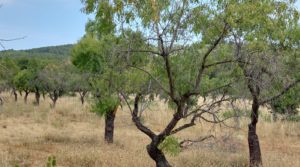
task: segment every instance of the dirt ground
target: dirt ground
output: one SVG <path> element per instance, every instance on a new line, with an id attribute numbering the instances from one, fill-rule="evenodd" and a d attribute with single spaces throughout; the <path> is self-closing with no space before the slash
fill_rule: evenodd
<path id="1" fill-rule="evenodd" d="M 147 137 L 137 129 L 131 121 L 129 111 L 125 107 L 119 108 L 116 119 L 115 129 L 114 144 L 108 145 L 103 141 L 104 125 L 104 120 L 95 114 L 89 112 L 89 105 L 81 105 L 78 97 L 64 97 L 58 100 L 57 107 L 51 110 L 49 99 L 42 100 L 40 106 L 32 106 L 33 96 L 29 97 L 28 104 L 24 104 L 21 98 L 17 103 L 13 101 L 9 94 L 4 94 L 5 104 L 0 107 L 0 167 L 14 167 L 18 164 L 21 167 L 45 167 L 49 156 L 56 156 L 58 167 L 151 167 L 155 166 L 154 162 L 148 157 L 145 147 L 150 141 Z M 179 155 L 175 156 L 167 155 L 169 162 L 176 167 L 240 166 L 248 166 L 247 125 L 249 120 L 245 118 L 240 121 L 240 129 L 234 129 L 211 124 L 203 122 L 199 122 L 197 126 L 179 133 L 175 136 L 180 140 L 188 139 L 195 140 L 210 135 L 216 136 L 211 138 L 183 149 Z M 300 123 L 284 122 L 271 122 L 262 118 L 258 124 L 258 134 L 260 138 L 264 167 L 296 167 L 300 166 Z M 172 111 L 160 101 L 152 105 L 151 110 L 145 112 L 143 117 L 145 124 L 156 132 L 162 130 L 165 124 L 171 119 Z M 231 120 L 228 124 L 235 124 Z"/>

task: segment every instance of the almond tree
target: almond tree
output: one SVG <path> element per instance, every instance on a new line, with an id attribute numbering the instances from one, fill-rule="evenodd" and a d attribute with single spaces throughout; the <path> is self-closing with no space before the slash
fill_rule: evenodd
<path id="1" fill-rule="evenodd" d="M 128 41 L 129 44 L 123 52 L 131 54 L 136 53 L 145 53 L 144 57 L 149 58 L 151 63 L 144 65 L 135 65 L 133 62 L 128 65 L 133 70 L 142 72 L 139 78 L 150 77 L 152 85 L 127 78 L 133 84 L 127 84 L 133 87 L 135 96 L 133 108 L 131 107 L 128 96 L 125 91 L 122 93 L 131 111 L 133 121 L 138 129 L 149 137 L 152 141 L 147 146 L 147 150 L 150 157 L 155 161 L 157 166 L 161 167 L 170 166 L 163 152 L 158 147 L 168 136 L 173 135 L 196 124 L 198 119 L 213 123 L 221 123 L 225 121 L 218 118 L 216 109 L 219 104 L 230 99 L 225 96 L 226 90 L 230 85 L 231 79 L 223 79 L 223 85 L 216 85 L 212 84 L 208 87 L 205 83 L 209 84 L 208 69 L 223 64 L 228 63 L 233 61 L 220 56 L 217 62 L 211 62 L 210 57 L 217 47 L 227 35 L 229 28 L 228 24 L 222 15 L 221 7 L 216 6 L 211 6 L 211 1 L 206 3 L 197 1 L 157 1 L 153 0 L 145 1 L 121 1 L 83 1 L 86 5 L 85 11 L 88 13 L 96 12 L 96 19 L 100 27 L 105 30 L 108 28 L 114 28 L 116 33 L 122 33 L 124 27 L 132 27 L 132 30 L 143 31 L 145 40 L 150 47 L 140 48 L 135 47 L 136 43 Z M 174 107 L 174 114 L 165 128 L 157 134 L 143 124 L 140 118 L 140 105 L 141 101 L 147 99 L 148 94 L 159 94 L 167 99 Z M 196 99 L 200 96 L 209 95 L 213 93 L 217 92 L 221 96 L 216 96 L 210 101 L 202 105 L 198 104 Z M 181 119 L 188 118 L 191 121 L 181 126 L 176 126 Z M 220 10 L 213 11 L 216 7 Z M 150 85 L 148 90 L 145 85 Z"/>
<path id="2" fill-rule="evenodd" d="M 11 91 L 14 96 L 14 100 L 17 101 L 18 97 L 17 93 L 16 92 L 16 86 L 14 82 L 14 77 L 20 70 L 20 69 L 17 64 L 16 61 L 13 60 L 8 58 L 2 58 L 1 61 L 0 65 L 1 71 L 0 75 L 1 77 L 1 87 L 3 91 Z"/>
<path id="3" fill-rule="evenodd" d="M 298 73 L 297 68 L 290 68 L 286 61 L 288 56 L 291 59 L 294 52 L 299 49 L 299 27 L 298 22 L 299 18 L 299 14 L 292 2 L 280 1 L 267 1 L 263 3 L 261 1 L 247 2 L 242 1 L 235 4 L 228 3 L 227 7 L 230 14 L 229 21 L 232 38 L 228 39 L 235 44 L 235 49 L 234 57 L 238 60 L 238 64 L 242 71 L 244 76 L 244 83 L 249 92 L 252 103 L 251 116 L 251 121 L 248 126 L 248 140 L 250 160 L 250 166 L 258 166 L 262 165 L 262 159 L 259 141 L 256 131 L 258 120 L 260 106 L 274 102 L 294 87 L 300 82 L 299 77 L 290 74 Z M 295 62 L 299 55 L 294 56 Z"/>
<path id="4" fill-rule="evenodd" d="M 44 90 L 48 93 L 51 100 L 52 100 L 52 104 L 50 106 L 53 108 L 55 108 L 57 100 L 66 93 L 67 93 L 70 86 L 69 85 L 70 72 L 68 70 L 68 65 L 67 63 L 64 63 L 60 64 L 50 64 L 48 65 L 39 72 L 39 77 L 38 75 L 41 84 Z"/>
<path id="5" fill-rule="evenodd" d="M 73 70 L 72 72 L 72 76 L 70 78 L 70 89 L 71 91 L 79 94 L 81 103 L 83 105 L 85 103 L 85 99 L 88 94 L 91 90 L 92 89 L 89 81 L 91 76 L 89 75 L 91 74 L 79 72 L 78 70 Z"/>
<path id="6" fill-rule="evenodd" d="M 105 133 L 104 138 L 107 143 L 113 143 L 114 123 L 115 118 L 117 110 L 120 104 L 119 93 L 125 86 L 124 81 L 127 79 L 123 76 L 126 65 L 126 59 L 120 59 L 122 54 L 127 54 L 122 52 L 124 43 L 126 43 L 124 39 L 132 35 L 129 31 L 127 33 L 120 36 L 117 36 L 113 34 L 107 34 L 103 33 L 100 35 L 94 35 L 100 31 L 89 32 L 89 29 L 87 33 L 72 50 L 72 61 L 75 66 L 81 70 L 90 73 L 89 81 L 92 91 L 97 92 L 92 106 L 92 111 L 96 113 L 101 116 L 105 116 Z M 136 46 L 143 44 L 143 41 L 135 41 L 137 42 Z M 135 61 L 139 61 L 138 57 Z M 97 24 L 93 25 L 97 27 Z M 137 36 L 139 34 L 134 34 Z"/>

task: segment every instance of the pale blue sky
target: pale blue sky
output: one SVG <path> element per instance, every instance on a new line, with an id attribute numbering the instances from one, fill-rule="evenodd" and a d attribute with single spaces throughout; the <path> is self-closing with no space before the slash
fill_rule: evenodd
<path id="1" fill-rule="evenodd" d="M 0 38 L 7 38 L 5 39 L 27 36 L 25 39 L 3 43 L 7 49 L 24 49 L 65 44 L 75 43 L 83 36 L 85 24 L 87 21 L 88 17 L 80 11 L 83 6 L 79 0 L 0 0 L 0 4 L 4 5 L 0 9 Z M 297 5 L 300 10 L 300 0 L 297 0 Z"/>
<path id="2" fill-rule="evenodd" d="M 27 36 L 25 39 L 3 43 L 7 49 L 24 49 L 44 46 L 65 44 L 74 43 L 84 34 L 85 23 L 87 22 L 88 17 L 79 10 L 83 7 L 80 0 L 0 0 L 1 7 L 0 10 L 0 38 L 11 38 Z"/>

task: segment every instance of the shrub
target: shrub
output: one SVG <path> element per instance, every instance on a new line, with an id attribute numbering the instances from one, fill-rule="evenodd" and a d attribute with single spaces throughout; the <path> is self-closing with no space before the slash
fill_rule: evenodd
<path id="1" fill-rule="evenodd" d="M 178 139 L 173 136 L 169 136 L 167 137 L 166 137 L 164 141 L 159 145 L 159 149 L 168 154 L 172 156 L 177 156 L 180 152 L 181 150 L 180 145 Z"/>

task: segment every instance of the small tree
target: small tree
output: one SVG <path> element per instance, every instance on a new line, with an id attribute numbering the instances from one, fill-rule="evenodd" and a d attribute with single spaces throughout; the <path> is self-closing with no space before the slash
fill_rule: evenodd
<path id="1" fill-rule="evenodd" d="M 91 77 L 90 82 L 92 89 L 97 92 L 95 98 L 94 104 L 92 108 L 92 111 L 97 113 L 101 116 L 105 116 L 105 141 L 109 143 L 113 143 L 114 121 L 117 109 L 120 104 L 119 95 L 119 91 L 123 85 L 124 77 L 122 77 L 123 69 L 122 62 L 118 57 L 120 53 L 118 51 L 121 42 L 119 38 L 115 36 L 110 34 L 101 36 L 99 39 L 94 36 L 88 33 L 72 50 L 72 61 L 74 65 L 80 69 L 91 73 Z"/>
<path id="2" fill-rule="evenodd" d="M 25 93 L 24 98 L 24 102 L 27 103 L 27 98 L 29 94 L 33 88 L 32 86 L 33 76 L 31 71 L 27 69 L 25 69 L 21 71 L 15 76 L 14 80 L 14 84 L 16 85 L 17 90 L 22 91 L 26 92 Z"/>
<path id="3" fill-rule="evenodd" d="M 228 4 L 227 8 L 230 15 L 228 19 L 231 26 L 231 33 L 232 37 L 230 41 L 235 44 L 235 59 L 237 59 L 239 63 L 238 64 L 242 71 L 244 78 L 245 88 L 249 89 L 250 97 L 252 102 L 251 115 L 251 121 L 248 126 L 248 142 L 249 148 L 250 166 L 258 166 L 262 165 L 262 158 L 258 136 L 256 132 L 256 128 L 258 121 L 260 106 L 270 102 L 274 101 L 286 93 L 297 84 L 300 80 L 290 75 L 284 71 L 284 57 L 290 56 L 285 54 L 299 47 L 298 41 L 294 37 L 298 24 L 298 12 L 295 8 L 292 3 L 282 1 L 267 1 L 261 4 L 261 0 L 250 4 L 247 2 L 243 2 Z M 255 18 L 258 14 L 259 18 Z M 240 14 L 242 10 L 244 13 Z"/>
<path id="4" fill-rule="evenodd" d="M 100 115 L 105 117 L 105 133 L 104 137 L 106 142 L 111 143 L 113 142 L 114 122 L 116 111 L 117 106 L 119 105 L 115 96 L 114 85 L 115 85 L 113 76 L 111 72 L 107 73 L 104 69 L 108 62 L 105 62 L 105 56 L 109 56 L 112 54 L 108 54 L 108 49 L 111 47 L 107 47 L 108 43 L 102 42 L 97 41 L 94 37 L 88 35 L 81 40 L 72 50 L 72 60 L 73 64 L 79 68 L 79 69 L 91 72 L 94 75 L 92 79 L 91 84 L 94 90 L 98 91 L 97 96 L 95 96 L 95 101 L 93 106 L 92 111 Z M 111 46 L 113 46 L 114 40 L 108 40 Z M 97 76 L 101 74 L 101 78 Z M 100 94 L 99 89 L 101 92 Z"/>
<path id="5" fill-rule="evenodd" d="M 11 90 L 11 91 L 14 96 L 14 100 L 17 101 L 18 98 L 16 86 L 14 82 L 14 78 L 16 74 L 20 71 L 20 69 L 17 64 L 17 62 L 12 59 L 6 58 L 2 58 L 0 64 L 0 73 L 2 82 L 2 86 L 3 90 Z"/>
<path id="6" fill-rule="evenodd" d="M 69 84 L 68 79 L 69 81 L 70 74 L 67 70 L 67 64 L 62 64 L 64 63 L 60 64 L 50 64 L 45 67 L 39 74 L 39 79 L 41 82 L 46 92 L 48 92 L 49 96 L 52 101 L 51 107 L 54 108 L 59 97 L 60 97 L 67 92 L 69 88 Z"/>
<path id="7" fill-rule="evenodd" d="M 85 97 L 87 96 L 89 91 L 92 89 L 89 81 L 91 77 L 91 75 L 87 73 L 83 73 L 78 71 L 79 70 L 73 70 L 70 79 L 70 90 L 79 94 L 80 98 L 80 100 L 82 104 L 83 105 L 85 101 Z"/>

